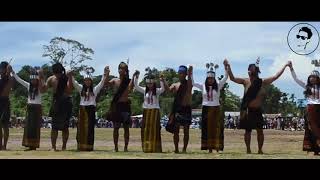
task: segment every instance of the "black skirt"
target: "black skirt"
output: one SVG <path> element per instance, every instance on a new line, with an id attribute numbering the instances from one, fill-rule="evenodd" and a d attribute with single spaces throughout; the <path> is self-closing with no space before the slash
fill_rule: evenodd
<path id="1" fill-rule="evenodd" d="M 72 98 L 68 96 L 62 96 L 62 97 L 54 99 L 53 104 L 51 108 L 50 115 L 52 118 L 52 129 L 55 130 L 64 130 L 68 128 L 69 126 L 70 119 L 72 114 Z"/>
<path id="2" fill-rule="evenodd" d="M 24 132 L 22 145 L 26 147 L 28 147 L 39 148 L 40 144 L 40 132 L 42 113 L 42 109 L 40 104 L 28 104 L 27 107 L 27 114 L 25 122 Z"/>
<path id="3" fill-rule="evenodd" d="M 260 109 L 247 108 L 247 110 L 243 111 L 240 112 L 240 128 L 243 129 L 249 130 L 256 129 L 263 129 L 263 121 L 262 110 Z"/>
<path id="4" fill-rule="evenodd" d="M 0 127 L 8 127 L 10 119 L 11 114 L 10 113 L 10 102 L 8 97 L 0 97 Z"/>

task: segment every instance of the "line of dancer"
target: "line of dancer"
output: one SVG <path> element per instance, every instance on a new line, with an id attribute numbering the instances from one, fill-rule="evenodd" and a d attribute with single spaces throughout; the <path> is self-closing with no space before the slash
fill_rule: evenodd
<path id="1" fill-rule="evenodd" d="M 112 88 L 116 91 L 111 102 L 110 107 L 105 115 L 106 120 L 113 122 L 113 128 L 114 151 L 118 153 L 119 128 L 124 127 L 124 147 L 123 151 L 127 152 L 130 138 L 131 102 L 128 95 L 134 91 L 143 94 L 143 113 L 141 131 L 141 143 L 142 151 L 146 153 L 162 153 L 159 96 L 165 92 L 170 93 L 174 96 L 171 113 L 165 129 L 173 135 L 174 152 L 179 154 L 179 136 L 180 128 L 183 127 L 183 147 L 182 152 L 186 154 L 189 141 L 189 129 L 192 119 L 192 89 L 197 87 L 202 93 L 202 105 L 201 150 L 208 150 L 210 154 L 214 150 L 219 152 L 224 150 L 224 118 L 221 109 L 221 100 L 220 93 L 228 79 L 245 87 L 240 110 L 240 128 L 245 130 L 244 139 L 247 154 L 251 153 L 250 143 L 252 128 L 257 130 L 258 154 L 264 154 L 262 149 L 264 144 L 262 106 L 266 93 L 266 86 L 270 85 L 280 77 L 288 66 L 293 78 L 300 86 L 304 88 L 308 103 L 306 111 L 306 123 L 303 151 L 313 152 L 318 156 L 320 149 L 320 75 L 319 71 L 313 71 L 305 83 L 298 79 L 293 68 L 292 62 L 288 61 L 275 75 L 264 79 L 260 78 L 259 57 L 256 62 L 248 65 L 248 78 L 235 77 L 227 58 L 223 62 L 225 74 L 220 80 L 216 80 L 216 71 L 220 66 L 211 62 L 206 64 L 206 77 L 204 83 L 196 83 L 193 78 L 193 66 L 182 65 L 178 67 L 179 82 L 168 85 L 163 74 L 157 79 L 150 67 L 145 68 L 145 87 L 140 86 L 139 79 L 140 72 L 136 70 L 130 80 L 129 75 L 129 68 L 127 63 L 121 62 L 118 67 L 119 78 L 109 79 L 110 69 L 106 65 L 100 81 L 95 87 L 93 82 L 92 69 L 86 69 L 82 79 L 83 85 L 77 82 L 72 71 L 67 72 L 61 63 L 57 63 L 52 66 L 53 75 L 46 80 L 43 70 L 38 67 L 31 68 L 28 82 L 20 78 L 14 71 L 9 63 L 4 61 L 0 63 L 0 144 L 0 150 L 6 150 L 9 134 L 10 106 L 9 94 L 15 80 L 28 90 L 28 96 L 25 122 L 22 144 L 30 150 L 35 150 L 40 147 L 40 133 L 42 110 L 41 95 L 50 89 L 53 91 L 52 104 L 49 115 L 52 119 L 51 142 L 53 151 L 57 151 L 56 142 L 58 135 L 58 131 L 62 131 L 62 150 L 66 150 L 69 134 L 69 122 L 72 112 L 72 93 L 74 89 L 80 94 L 80 99 L 76 139 L 78 151 L 93 151 L 95 132 L 97 97 L 102 88 Z M 156 85 L 160 80 L 160 88 Z"/>

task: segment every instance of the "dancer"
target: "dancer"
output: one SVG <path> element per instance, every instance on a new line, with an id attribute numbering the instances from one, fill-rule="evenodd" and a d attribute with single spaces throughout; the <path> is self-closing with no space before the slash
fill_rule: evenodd
<path id="1" fill-rule="evenodd" d="M 69 123 L 72 113 L 72 92 L 73 88 L 71 72 L 66 73 L 65 69 L 61 63 L 57 63 L 52 66 L 53 75 L 48 78 L 44 89 L 52 88 L 54 93 L 53 96 L 53 102 L 50 111 L 50 117 L 52 117 L 52 127 L 51 136 L 52 150 L 56 151 L 56 142 L 58 135 L 58 130 L 62 131 L 62 142 L 63 140 L 62 150 L 66 150 L 66 147 L 69 135 Z"/>
<path id="2" fill-rule="evenodd" d="M 220 91 L 224 86 L 228 78 L 228 74 L 226 68 L 226 60 L 224 61 L 225 69 L 225 75 L 221 81 L 217 82 L 216 77 L 216 70 L 219 66 L 212 63 L 206 63 L 207 71 L 207 77 L 204 84 L 193 83 L 193 86 L 201 90 L 202 92 L 202 113 L 201 134 L 201 150 L 207 150 L 211 153 L 214 148 L 218 152 L 223 151 L 224 145 L 224 123 L 222 113 L 220 109 Z"/>
<path id="3" fill-rule="evenodd" d="M 12 70 L 11 65 L 9 68 L 17 82 L 18 82 L 28 90 L 28 95 L 27 112 L 24 129 L 24 133 L 23 138 L 22 145 L 29 148 L 29 149 L 26 150 L 35 150 L 40 147 L 40 132 L 42 117 L 42 112 L 41 97 L 42 95 L 45 91 L 44 84 L 45 84 L 42 70 L 38 67 L 34 67 L 30 69 L 30 82 L 27 82 L 22 79 Z"/>
<path id="4" fill-rule="evenodd" d="M 184 144 L 182 153 L 186 153 L 189 140 L 189 128 L 191 123 L 192 117 L 191 100 L 192 102 L 192 71 L 193 67 L 191 66 L 187 67 L 181 64 L 178 71 L 179 75 L 179 80 L 180 82 L 172 84 L 170 87 L 165 84 L 165 90 L 175 93 L 175 96 L 172 108 L 172 112 L 169 116 L 169 121 L 166 128 L 168 131 L 174 134 L 173 138 L 174 142 L 175 149 L 175 153 L 179 153 L 179 136 L 180 126 L 183 126 L 184 132 L 184 140 L 183 138 Z M 185 78 L 188 76 L 188 79 Z"/>
<path id="5" fill-rule="evenodd" d="M 244 85 L 244 94 L 243 99 L 241 104 L 240 125 L 240 129 L 245 129 L 245 133 L 244 138 L 248 154 L 252 153 L 251 152 L 250 144 L 251 140 L 251 135 L 252 129 L 256 129 L 257 133 L 258 149 L 258 154 L 263 154 L 262 148 L 264 142 L 263 125 L 262 108 L 262 104 L 266 93 L 265 88 L 266 86 L 271 84 L 280 77 L 283 73 L 285 69 L 290 63 L 285 64 L 279 72 L 275 75 L 271 77 L 262 80 L 259 76 L 260 70 L 259 65 L 260 59 L 258 58 L 255 64 L 250 64 L 248 67 L 248 72 L 249 78 L 242 78 L 234 77 L 231 68 L 230 64 L 226 60 L 228 75 L 229 73 L 230 80 L 236 83 Z"/>
<path id="6" fill-rule="evenodd" d="M 96 122 L 96 98 L 98 94 L 103 87 L 106 79 L 108 79 L 109 75 L 109 68 L 107 65 L 104 70 L 104 73 L 99 84 L 93 87 L 93 76 L 92 78 L 93 69 L 91 68 L 86 69 L 86 73 L 84 76 L 84 82 L 82 86 L 76 81 L 74 77 L 72 77 L 74 88 L 79 92 L 81 97 L 80 101 L 80 105 L 79 120 L 77 126 L 77 137 L 76 137 L 78 145 L 78 150 L 83 151 L 93 151 L 94 143 L 94 129 Z"/>
<path id="7" fill-rule="evenodd" d="M 131 108 L 130 106 L 131 102 L 128 97 L 128 94 L 132 91 L 133 87 L 133 83 L 129 77 L 129 72 L 127 63 L 121 62 L 118 67 L 118 70 L 120 78 L 114 78 L 109 81 L 106 81 L 106 86 L 116 88 L 117 90 L 111 102 L 110 108 L 106 115 L 106 119 L 113 122 L 114 129 L 113 134 L 114 143 L 115 147 L 113 151 L 118 152 L 118 147 L 119 129 L 122 123 L 124 130 L 124 136 L 125 142 L 124 151 L 127 152 L 128 150 L 129 139 L 130 133 L 129 135 L 129 130 L 131 119 Z"/>
<path id="8" fill-rule="evenodd" d="M 316 70 L 312 71 L 307 80 L 307 84 L 305 84 L 302 80 L 298 79 L 293 67 L 292 63 L 291 61 L 289 65 L 291 72 L 292 76 L 296 83 L 302 87 L 304 89 L 305 89 L 304 93 L 307 99 L 307 104 L 305 118 L 305 131 L 303 145 L 303 151 L 312 152 L 314 152 L 314 155 L 319 155 L 320 149 L 320 73 Z"/>
<path id="9" fill-rule="evenodd" d="M 13 86 L 14 82 L 14 78 L 10 76 L 10 73 L 8 69 L 9 65 L 9 63 L 3 60 L 0 64 L 0 150 L 6 150 L 7 148 L 7 144 L 9 136 L 9 123 L 11 114 L 10 113 L 10 106 L 9 95 Z"/>
<path id="10" fill-rule="evenodd" d="M 156 85 L 155 75 L 154 75 L 149 67 L 146 69 L 146 73 L 145 77 L 146 87 L 144 88 L 138 85 L 139 72 L 137 70 L 134 77 L 134 86 L 137 91 L 144 94 L 143 113 L 141 132 L 142 147 L 143 151 L 147 153 L 149 152 L 153 153 L 154 152 L 158 152 L 156 153 L 162 152 L 161 139 L 160 111 L 159 101 L 159 97 L 164 91 L 164 81 L 162 75 L 160 78 L 160 84 L 161 88 L 157 88 Z"/>

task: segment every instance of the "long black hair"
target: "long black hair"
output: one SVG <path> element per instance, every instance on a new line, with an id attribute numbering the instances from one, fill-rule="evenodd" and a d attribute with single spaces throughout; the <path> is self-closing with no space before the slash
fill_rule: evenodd
<path id="1" fill-rule="evenodd" d="M 34 100 L 37 95 L 38 95 L 39 91 L 39 80 L 37 80 L 37 84 L 35 85 L 34 86 L 32 82 L 31 81 L 33 80 L 30 80 L 29 94 L 30 98 L 30 99 Z"/>
<path id="2" fill-rule="evenodd" d="M 309 97 L 307 96 L 312 95 L 312 90 L 311 90 L 314 86 L 313 84 L 312 86 L 311 80 L 310 80 L 312 76 L 313 76 L 315 75 L 310 75 L 308 78 L 307 82 L 306 89 L 304 92 L 305 97 Z M 317 81 L 316 85 L 320 86 L 320 79 L 317 75 L 316 77 Z"/>
<path id="3" fill-rule="evenodd" d="M 7 75 L 6 74 L 6 69 L 9 64 L 8 62 L 4 61 L 0 63 L 0 68 L 2 71 L 0 82 L 0 95 L 2 92 L 9 80 L 9 76 Z"/>
<path id="4" fill-rule="evenodd" d="M 152 94 L 155 95 L 156 95 L 156 89 L 157 87 L 155 81 L 152 86 L 153 86 Z M 148 91 L 149 93 L 149 88 L 147 84 L 146 87 L 145 93 L 146 95 Z"/>
<path id="5" fill-rule="evenodd" d="M 211 89 L 218 91 L 218 85 L 216 80 L 213 76 L 212 78 L 214 79 L 214 82 L 212 86 L 213 88 Z M 210 77 L 207 77 L 205 81 L 205 85 L 207 93 L 209 92 L 209 87 L 210 85 L 208 83 L 208 78 Z"/>
<path id="6" fill-rule="evenodd" d="M 125 72 L 126 70 L 126 74 L 125 76 L 122 80 L 119 87 L 112 100 L 111 105 L 112 106 L 116 103 L 117 103 L 123 93 L 127 88 L 130 82 L 129 76 L 129 72 L 128 67 L 124 62 L 121 62 L 118 67 L 118 69 L 120 69 L 124 68 Z M 122 67 L 123 66 L 125 67 Z"/>
<path id="7" fill-rule="evenodd" d="M 61 97 L 64 93 L 66 86 L 67 86 L 68 78 L 66 75 L 66 73 L 65 69 L 61 63 L 57 63 L 52 66 L 52 70 L 54 74 L 61 74 L 61 75 L 58 80 L 58 83 L 55 95 L 57 97 Z"/>
<path id="8" fill-rule="evenodd" d="M 92 79 L 90 79 L 91 83 L 92 84 L 88 87 L 84 84 L 86 83 L 83 83 L 83 87 L 81 91 L 81 96 L 86 98 L 85 99 L 85 100 L 89 100 L 89 96 L 92 95 L 90 96 L 94 96 L 93 88 L 93 84 Z M 89 95 L 86 94 L 86 93 L 89 88 Z"/>

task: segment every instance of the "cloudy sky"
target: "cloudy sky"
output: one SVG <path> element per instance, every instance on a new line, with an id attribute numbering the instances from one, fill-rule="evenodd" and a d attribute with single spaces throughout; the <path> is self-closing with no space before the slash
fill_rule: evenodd
<path id="1" fill-rule="evenodd" d="M 308 75 L 313 68 L 310 63 L 312 58 L 320 58 L 320 48 L 308 56 L 297 55 L 291 51 L 287 43 L 287 36 L 289 31 L 297 22 L 0 22 L 0 58 L 7 59 L 14 58 L 13 65 L 16 72 L 24 65 L 41 65 L 46 63 L 50 60 L 42 57 L 43 51 L 42 46 L 48 44 L 51 38 L 58 36 L 76 40 L 91 48 L 95 51 L 91 64 L 96 70 L 96 74 L 101 74 L 105 65 L 109 65 L 111 69 L 111 74 L 116 75 L 119 62 L 129 57 L 131 74 L 136 68 L 143 73 L 145 67 L 150 66 L 161 70 L 168 66 L 176 69 L 180 64 L 193 64 L 195 71 L 195 82 L 203 82 L 206 74 L 205 65 L 209 60 L 219 64 L 221 68 L 218 70 L 218 74 L 224 74 L 222 61 L 226 57 L 231 64 L 235 75 L 241 77 L 247 77 L 247 67 L 249 63 L 254 63 L 257 57 L 261 56 L 261 77 L 267 77 L 276 73 L 288 60 L 292 60 L 299 78 L 306 81 Z M 273 84 L 285 92 L 293 93 L 299 98 L 303 98 L 303 89 L 294 82 L 288 68 L 283 76 Z M 230 81 L 230 89 L 239 96 L 243 96 L 243 87 Z M 309 22 L 320 31 L 320 22 Z"/>

